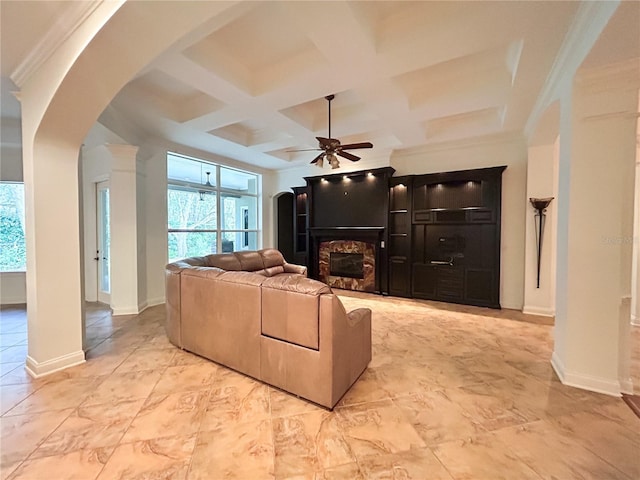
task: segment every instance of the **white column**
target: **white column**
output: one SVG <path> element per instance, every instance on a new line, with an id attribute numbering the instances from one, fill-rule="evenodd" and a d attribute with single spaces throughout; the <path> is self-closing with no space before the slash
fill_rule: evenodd
<path id="1" fill-rule="evenodd" d="M 629 301 L 631 290 L 631 259 L 633 224 L 633 197 L 634 185 L 637 89 L 630 89 L 629 79 L 635 76 L 634 69 L 584 73 L 561 98 L 561 112 L 558 201 L 557 288 L 555 342 L 552 364 L 563 383 L 617 396 L 623 390 L 628 370 L 629 314 Z"/>
<path id="2" fill-rule="evenodd" d="M 27 274 L 28 353 L 26 367 L 31 375 L 37 377 L 83 362 L 85 358 L 82 348 L 83 324 L 80 248 L 80 236 L 78 150 L 63 142 L 50 138 L 42 138 L 34 144 L 32 139 L 24 140 L 25 221 L 27 248 Z"/>
<path id="3" fill-rule="evenodd" d="M 632 288 L 631 311 L 631 323 L 636 326 L 640 326 L 640 233 L 640 121 L 637 125 L 636 150 L 636 166 L 634 212 L 634 227 L 633 234 L 634 240 L 633 244 L 632 275 Z M 640 117 L 640 102 L 639 100 L 638 111 Z"/>
<path id="4" fill-rule="evenodd" d="M 523 312 L 533 314 L 553 317 L 555 313 L 556 238 L 557 210 L 557 195 L 558 151 L 559 143 L 556 139 L 556 142 L 548 145 L 532 146 L 528 148 L 527 179 L 527 197 L 526 220 L 525 249 L 525 276 L 524 303 Z M 537 260 L 538 249 L 537 242 L 536 211 L 529 202 L 528 198 L 546 198 L 553 197 L 554 199 L 546 210 L 540 262 L 540 285 L 537 284 Z"/>
<path id="5" fill-rule="evenodd" d="M 138 147 L 129 145 L 106 145 L 111 155 L 110 194 L 110 221 L 111 243 L 110 259 L 111 277 L 111 306 L 114 315 L 135 314 L 139 312 L 138 267 L 138 227 L 137 172 L 136 158 Z"/>

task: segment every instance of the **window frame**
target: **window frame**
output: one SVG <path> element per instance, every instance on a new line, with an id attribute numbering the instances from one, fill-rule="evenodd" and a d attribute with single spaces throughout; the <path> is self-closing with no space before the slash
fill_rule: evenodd
<path id="1" fill-rule="evenodd" d="M 256 236 L 256 248 L 260 249 L 262 244 L 261 225 L 262 208 L 261 195 L 262 174 L 243 170 L 172 152 L 167 152 L 167 164 L 170 156 L 179 157 L 205 165 L 211 171 L 215 184 L 210 186 L 171 179 L 167 176 L 167 210 L 169 203 L 169 190 L 174 189 L 202 195 L 211 194 L 215 196 L 216 208 L 216 215 L 215 228 L 169 228 L 168 210 L 167 213 L 167 241 L 172 233 L 211 233 L 215 234 L 216 251 L 207 253 L 222 253 L 223 242 L 225 234 L 232 233 L 232 234 L 243 233 L 241 246 L 234 246 L 234 251 L 248 250 L 250 241 L 249 237 L 253 232 Z M 223 215 L 223 199 L 225 195 L 235 197 L 239 196 L 255 198 L 255 204 L 256 228 L 241 228 L 227 229 L 222 225 Z M 256 184 L 255 193 L 221 186 L 221 169 L 231 170 L 255 177 Z M 250 211 L 249 206 L 240 206 L 241 215 L 244 215 L 244 210 Z M 175 259 L 169 258 L 169 247 L 167 243 L 167 254 L 170 262 Z M 244 216 L 240 220 L 244 227 Z"/>

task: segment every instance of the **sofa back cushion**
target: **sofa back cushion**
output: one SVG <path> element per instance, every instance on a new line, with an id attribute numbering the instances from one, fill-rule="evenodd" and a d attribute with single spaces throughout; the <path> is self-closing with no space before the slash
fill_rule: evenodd
<path id="1" fill-rule="evenodd" d="M 240 252 L 235 252 L 234 254 L 240 263 L 241 267 L 241 270 L 246 271 L 253 272 L 258 271 L 264 269 L 262 257 L 257 251 L 244 251 Z"/>
<path id="2" fill-rule="evenodd" d="M 232 253 L 228 253 L 226 254 L 211 254 L 206 257 L 207 265 L 211 267 L 216 267 L 226 271 L 239 271 L 243 269 L 240 262 L 236 255 Z"/>
<path id="3" fill-rule="evenodd" d="M 272 248 L 268 248 L 259 251 L 258 253 L 261 255 L 265 269 L 269 269 L 271 267 L 282 266 L 286 263 L 284 258 L 282 254 L 279 250 Z"/>
<path id="4" fill-rule="evenodd" d="M 295 275 L 293 276 L 278 276 L 267 278 L 262 284 L 262 323 L 261 330 L 263 335 L 271 337 L 311 349 L 319 350 L 319 296 L 324 293 L 331 293 L 330 288 L 322 282 Z"/>

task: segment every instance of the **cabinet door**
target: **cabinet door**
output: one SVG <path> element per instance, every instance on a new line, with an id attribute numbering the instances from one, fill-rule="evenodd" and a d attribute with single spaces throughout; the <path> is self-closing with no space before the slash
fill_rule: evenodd
<path id="1" fill-rule="evenodd" d="M 427 264 L 413 263 L 412 280 L 412 295 L 423 298 L 434 299 L 437 295 L 437 267 Z"/>
<path id="2" fill-rule="evenodd" d="M 489 269 L 482 269 L 468 268 L 466 272 L 465 287 L 465 298 L 469 303 L 487 306 L 496 306 L 497 302 L 497 296 L 495 290 L 496 283 L 493 270 Z"/>
<path id="3" fill-rule="evenodd" d="M 410 267 L 409 263 L 406 259 L 398 258 L 391 258 L 389 262 L 389 293 L 392 295 L 405 297 L 410 296 Z"/>

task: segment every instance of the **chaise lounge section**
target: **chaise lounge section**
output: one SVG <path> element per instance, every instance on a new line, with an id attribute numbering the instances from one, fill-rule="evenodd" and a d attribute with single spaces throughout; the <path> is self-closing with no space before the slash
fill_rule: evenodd
<path id="1" fill-rule="evenodd" d="M 305 277 L 307 268 L 287 263 L 277 249 L 267 249 L 254 252 L 243 252 L 193 257 L 166 266 L 167 319 L 166 329 L 169 340 L 178 347 L 214 361 L 328 408 L 332 409 L 366 368 L 371 359 L 371 310 L 359 309 L 347 313 L 338 297 L 323 283 Z"/>

